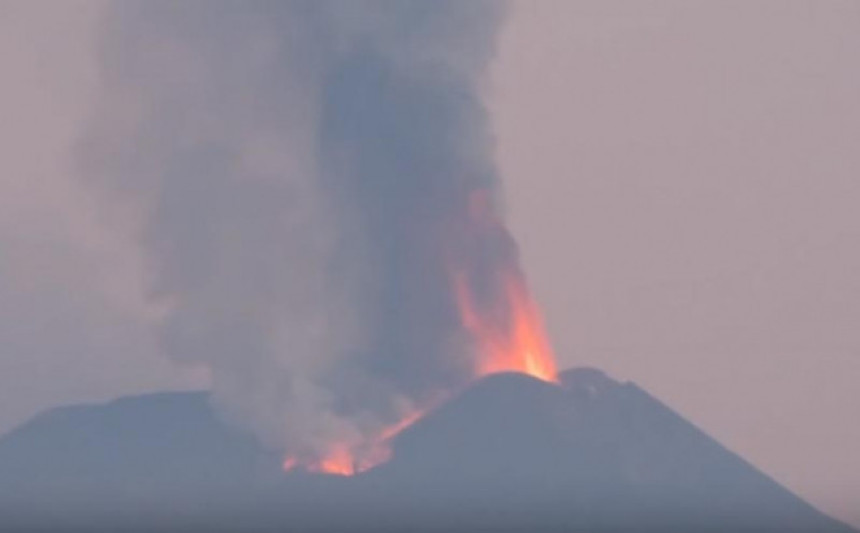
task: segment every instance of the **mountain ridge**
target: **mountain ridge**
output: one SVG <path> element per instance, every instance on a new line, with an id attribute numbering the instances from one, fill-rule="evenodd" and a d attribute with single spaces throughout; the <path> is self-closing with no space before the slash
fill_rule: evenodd
<path id="1" fill-rule="evenodd" d="M 261 449 L 251 437 L 227 427 L 210 407 L 207 392 L 159 393 L 121 398 L 104 404 L 58 408 L 39 415 L 0 439 L 0 521 L 25 524 L 35 515 L 48 526 L 83 524 L 90 528 L 147 523 L 147 530 L 191 528 L 191 524 L 217 524 L 230 530 L 301 528 L 341 530 L 459 529 L 523 530 L 684 531 L 710 529 L 725 531 L 825 531 L 847 533 L 854 530 L 820 512 L 631 382 L 618 383 L 597 369 L 579 368 L 561 372 L 557 386 L 520 374 L 495 374 L 482 379 L 413 424 L 394 439 L 391 461 L 350 479 L 299 472 L 281 473 L 279 454 Z M 50 507 L 52 513 L 35 512 L 40 505 Z"/>

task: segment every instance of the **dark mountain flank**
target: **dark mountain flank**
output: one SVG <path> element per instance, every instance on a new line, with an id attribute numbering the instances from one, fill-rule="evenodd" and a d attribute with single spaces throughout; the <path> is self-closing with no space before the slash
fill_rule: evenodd
<path id="1" fill-rule="evenodd" d="M 851 532 L 850 528 L 820 513 L 632 383 L 618 383 L 595 369 L 576 369 L 562 373 L 559 386 L 518 374 L 497 374 L 481 380 L 404 431 L 395 440 L 392 460 L 355 478 L 280 471 L 278 455 L 260 448 L 251 437 L 233 431 L 212 412 L 206 393 L 172 393 L 125 398 L 103 405 L 58 408 L 39 416 L 0 439 L 0 530 L 28 527 L 98 530 L 328 530 L 349 531 L 430 530 L 538 531 L 742 531 Z"/>

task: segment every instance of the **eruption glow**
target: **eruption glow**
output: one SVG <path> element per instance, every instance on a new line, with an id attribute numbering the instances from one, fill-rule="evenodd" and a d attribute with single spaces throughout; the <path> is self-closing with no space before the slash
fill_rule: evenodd
<path id="1" fill-rule="evenodd" d="M 372 442 L 365 444 L 368 448 L 361 454 L 344 443 L 337 443 L 330 450 L 328 454 L 320 458 L 307 461 L 300 461 L 296 456 L 288 456 L 283 463 L 283 471 L 290 471 L 300 467 L 310 472 L 349 476 L 368 470 L 387 461 L 391 455 L 391 441 L 396 435 L 419 419 L 425 414 L 426 410 L 416 410 L 401 419 L 398 423 L 383 429 Z"/>
<path id="2" fill-rule="evenodd" d="M 267 2 L 125 0 L 108 4 L 99 55 L 101 90 L 80 152 L 81 174 L 104 196 L 111 213 L 131 213 L 121 224 L 141 249 L 151 298 L 161 311 L 156 325 L 163 352 L 180 361 L 209 369 L 213 401 L 225 419 L 256 436 L 267 449 L 284 450 L 284 468 L 349 475 L 388 460 L 392 438 L 427 412 L 487 373 L 519 371 L 550 381 L 556 377 L 551 351 L 519 264 L 517 247 L 498 213 L 499 178 L 494 159 L 491 120 L 481 95 L 495 51 L 494 40 L 505 14 L 504 2 L 493 0 L 287 0 Z"/>
<path id="3" fill-rule="evenodd" d="M 488 291 L 491 297 L 482 299 L 475 290 L 476 283 L 470 281 L 468 268 L 450 267 L 451 288 L 462 328 L 471 341 L 470 355 L 473 359 L 470 382 L 490 374 L 502 372 L 520 372 L 545 381 L 557 382 L 557 371 L 553 353 L 545 332 L 538 306 L 531 296 L 515 255 L 510 253 L 503 261 L 498 261 Z M 391 454 L 391 440 L 421 417 L 434 406 L 428 406 L 423 409 L 412 411 L 398 422 L 381 430 L 371 442 L 364 445 L 368 450 L 361 454 L 344 443 L 336 443 L 325 456 L 308 462 L 300 461 L 291 455 L 284 462 L 284 470 L 289 471 L 300 466 L 308 471 L 340 475 L 353 475 L 369 469 L 388 460 Z M 493 241 L 501 237 L 510 240 L 507 230 L 494 213 L 486 191 L 478 190 L 471 195 L 465 219 L 466 230 L 463 234 L 467 246 Z"/>
<path id="4" fill-rule="evenodd" d="M 455 289 L 463 324 L 473 337 L 477 345 L 475 373 L 478 377 L 500 372 L 521 372 L 546 381 L 556 381 L 556 366 L 551 348 L 543 330 L 540 314 L 536 305 L 529 294 L 522 275 L 515 271 L 503 274 L 503 288 L 506 298 L 507 315 L 498 320 L 490 313 L 480 312 L 468 285 L 459 280 L 455 282 Z"/>
<path id="5" fill-rule="evenodd" d="M 498 313 L 499 309 L 480 310 L 468 285 L 458 276 L 454 276 L 454 289 L 464 328 L 474 342 L 474 379 L 498 372 L 521 372 L 546 381 L 557 381 L 556 366 L 551 348 L 543 330 L 540 313 L 529 293 L 522 275 L 516 270 L 503 274 L 506 313 Z M 308 471 L 338 475 L 353 475 L 367 470 L 388 460 L 391 454 L 391 442 L 394 437 L 423 416 L 429 409 L 413 411 L 393 425 L 383 429 L 374 441 L 368 444 L 369 450 L 359 457 L 348 445 L 341 443 L 335 444 L 326 456 L 307 462 L 300 461 L 294 456 L 287 457 L 283 464 L 284 470 L 289 471 L 300 466 Z"/>

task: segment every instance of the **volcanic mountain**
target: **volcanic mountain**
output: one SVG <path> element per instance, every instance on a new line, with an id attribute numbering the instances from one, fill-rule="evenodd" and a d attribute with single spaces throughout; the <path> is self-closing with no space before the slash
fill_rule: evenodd
<path id="1" fill-rule="evenodd" d="M 576 369 L 562 373 L 557 385 L 519 374 L 494 374 L 481 380 L 398 435 L 390 461 L 362 474 L 350 477 L 279 471 L 278 456 L 259 448 L 252 439 L 230 429 L 210 410 L 206 393 L 173 393 L 124 398 L 105 405 L 59 408 L 39 416 L 0 440 L 0 529 L 39 525 L 55 530 L 76 526 L 93 530 L 138 527 L 142 530 L 175 529 L 377 531 L 401 530 L 564 531 L 822 531 L 847 533 L 853 530 L 817 511 L 632 383 L 618 383 L 595 369 Z"/>

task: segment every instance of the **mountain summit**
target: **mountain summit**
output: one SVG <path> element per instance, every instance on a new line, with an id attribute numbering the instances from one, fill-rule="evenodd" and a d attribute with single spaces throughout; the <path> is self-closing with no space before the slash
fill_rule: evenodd
<path id="1" fill-rule="evenodd" d="M 0 440 L 0 527 L 37 524 L 57 529 L 71 524 L 91 529 L 136 526 L 149 530 L 220 526 L 228 530 L 389 530 L 622 531 L 780 531 L 849 533 L 851 529 L 817 511 L 632 383 L 618 383 L 598 370 L 581 368 L 563 372 L 555 385 L 520 374 L 495 374 L 481 380 L 413 425 L 395 439 L 391 461 L 361 475 L 349 477 L 279 472 L 278 457 L 222 424 L 209 407 L 205 393 L 175 393 L 126 398 L 104 405 L 63 408 L 43 414 Z"/>
<path id="2" fill-rule="evenodd" d="M 414 500 L 423 502 L 435 496 L 445 501 L 439 508 L 463 509 L 469 520 L 479 524 L 529 526 L 538 523 L 560 529 L 646 531 L 655 530 L 702 531 L 851 531 L 847 527 L 827 517 L 720 444 L 633 383 L 618 383 L 597 369 L 581 368 L 561 373 L 560 387 L 517 374 L 499 374 L 486 378 L 409 429 L 395 442 L 394 459 L 371 474 L 395 478 L 400 491 L 406 485 L 423 494 Z"/>

